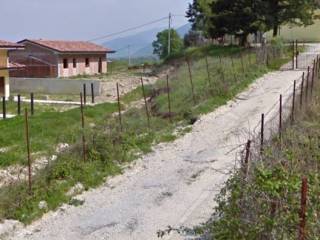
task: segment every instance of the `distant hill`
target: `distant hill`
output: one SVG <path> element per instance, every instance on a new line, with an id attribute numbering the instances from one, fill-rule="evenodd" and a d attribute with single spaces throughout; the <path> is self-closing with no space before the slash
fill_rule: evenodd
<path id="1" fill-rule="evenodd" d="M 131 58 L 148 57 L 153 56 L 153 50 L 152 43 L 156 38 L 157 33 L 165 29 L 163 28 L 156 28 L 125 37 L 119 38 L 109 41 L 103 43 L 103 45 L 114 50 L 120 50 L 116 53 L 111 55 L 111 58 L 128 58 L 128 45 L 130 45 Z M 190 24 L 186 24 L 176 29 L 180 36 L 183 37 L 190 30 L 191 26 Z"/>

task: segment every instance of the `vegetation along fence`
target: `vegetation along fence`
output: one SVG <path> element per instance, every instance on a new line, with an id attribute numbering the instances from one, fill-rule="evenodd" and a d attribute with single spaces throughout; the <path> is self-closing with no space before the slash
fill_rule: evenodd
<path id="1" fill-rule="evenodd" d="M 15 129 L 2 127 L 2 132 L 13 131 L 11 135 L 15 142 L 15 161 L 26 164 L 29 173 L 25 175 L 26 182 L 20 182 L 12 184 L 7 188 L 0 188 L 0 196 L 4 194 L 9 201 L 3 201 L 0 207 L 8 210 L 0 211 L 0 218 L 14 218 L 26 222 L 43 213 L 31 214 L 33 209 L 24 207 L 42 197 L 45 201 L 49 196 L 47 191 L 54 192 L 57 199 L 61 195 L 61 201 L 67 201 L 60 189 L 59 180 L 64 179 L 68 188 L 78 181 L 85 183 L 86 187 L 95 186 L 107 176 L 119 171 L 119 163 L 128 162 L 143 153 L 150 152 L 153 144 L 174 139 L 173 131 L 178 126 L 183 125 L 180 135 L 189 130 L 187 126 L 197 121 L 198 114 L 210 112 L 246 88 L 251 82 L 271 69 L 276 69 L 284 62 L 290 61 L 290 50 L 268 47 L 264 49 L 259 48 L 244 52 L 232 47 L 225 52 L 220 52 L 219 48 L 207 49 L 203 52 L 180 57 L 180 61 L 172 60 L 171 64 L 177 64 L 180 73 L 176 72 L 152 85 L 145 85 L 142 77 L 141 82 L 141 87 L 130 93 L 143 99 L 144 108 L 134 107 L 125 109 L 124 105 L 133 95 L 120 96 L 118 83 L 117 87 L 117 104 L 101 104 L 94 107 L 86 105 L 87 88 L 79 90 L 81 108 L 61 113 L 37 114 L 37 110 L 33 102 L 34 95 L 31 93 L 31 118 L 26 110 L 23 123 L 21 118 L 3 120 L 7 123 L 14 121 Z M 58 154 L 56 161 L 48 161 L 48 166 L 36 174 L 32 169 L 37 159 L 30 153 L 43 151 Z M 245 161 L 247 167 L 251 165 L 253 156 L 264 156 L 267 145 L 267 133 L 263 133 L 263 147 L 258 146 L 263 154 L 254 153 L 259 139 L 253 138 L 247 148 L 250 153 Z M 303 104 L 307 104 L 315 85 L 315 67 L 317 62 L 309 72 L 309 77 L 305 76 Z M 282 115 L 283 123 L 281 129 L 285 128 L 285 120 L 289 115 L 290 109 L 287 105 L 292 100 L 292 96 L 282 95 Z M 67 151 L 55 152 L 55 146 L 66 141 L 70 146 Z M 299 96 L 296 90 L 294 112 L 298 114 Z M 26 131 L 24 145 L 19 134 L 22 129 Z M 22 114 L 19 100 L 16 105 L 18 114 Z M 274 124 L 273 120 L 263 125 L 265 129 Z M 296 89 L 302 85 L 302 81 L 296 81 Z M 11 157 L 4 152 L 0 157 Z M 36 189 L 38 196 L 30 195 Z M 53 204 L 48 208 L 56 208 L 57 204 Z M 250 167 L 245 175 L 250 176 Z M 5 100 L 3 100 L 3 108 L 5 113 Z M 50 129 L 55 123 L 53 133 Z M 19 196 L 13 194 L 18 191 Z M 27 181 L 28 187 L 24 187 Z M 57 121 L 51 122 L 53 118 Z M 28 213 L 23 212 L 21 208 Z"/>

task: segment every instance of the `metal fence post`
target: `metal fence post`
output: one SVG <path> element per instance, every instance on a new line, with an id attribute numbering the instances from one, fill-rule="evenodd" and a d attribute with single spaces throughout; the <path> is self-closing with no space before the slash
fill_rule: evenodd
<path id="1" fill-rule="evenodd" d="M 21 98 L 20 94 L 18 94 L 17 99 L 17 109 L 18 107 L 17 112 L 20 117 L 21 113 Z"/>
<path id="2" fill-rule="evenodd" d="M 120 97 L 119 87 L 119 83 L 116 84 L 117 94 L 118 110 L 118 115 L 120 128 L 121 132 L 123 131 L 122 118 L 121 108 Z"/>
<path id="3" fill-rule="evenodd" d="M 87 101 L 86 100 L 87 95 L 86 90 L 86 84 L 83 84 L 83 102 L 85 107 Z"/>
<path id="4" fill-rule="evenodd" d="M 2 116 L 3 114 L 3 119 L 6 119 L 6 100 L 4 95 L 2 98 L 2 107 L 3 113 Z"/>
<path id="5" fill-rule="evenodd" d="M 260 154 L 263 154 L 264 148 L 264 124 L 265 116 L 263 113 L 261 116 L 261 131 L 260 135 L 261 133 L 260 140 Z"/>
<path id="6" fill-rule="evenodd" d="M 282 135 L 282 101 L 283 103 L 282 99 L 283 101 L 282 96 L 282 94 L 280 94 L 279 103 L 279 140 L 281 145 Z"/>
<path id="7" fill-rule="evenodd" d="M 294 80 L 293 95 L 292 107 L 291 120 L 291 124 L 293 124 L 295 119 L 295 109 L 296 93 L 296 80 Z"/>
<path id="8" fill-rule="evenodd" d="M 151 127 L 150 122 L 150 116 L 148 108 L 147 100 L 144 86 L 143 78 L 141 76 L 141 84 L 143 96 L 145 104 L 145 108 L 146 112 L 147 120 L 149 131 Z"/>
<path id="9" fill-rule="evenodd" d="M 35 94 L 31 93 L 31 115 L 34 115 L 34 95 Z"/>
<path id="10" fill-rule="evenodd" d="M 85 125 L 84 114 L 83 101 L 83 97 L 81 92 L 80 95 L 80 103 L 81 119 L 82 135 L 82 144 L 83 156 L 83 160 L 86 161 L 86 148 L 85 131 Z"/>
<path id="11" fill-rule="evenodd" d="M 305 231 L 306 223 L 306 216 L 307 202 L 308 184 L 308 179 L 305 177 L 302 178 L 301 195 L 300 213 L 299 215 L 300 219 L 299 230 L 299 235 L 298 239 L 301 240 L 305 240 L 306 238 L 306 229 Z"/>
<path id="12" fill-rule="evenodd" d="M 32 177 L 31 160 L 30 145 L 29 130 L 28 115 L 28 111 L 29 110 L 25 109 L 25 127 L 26 145 L 27 149 L 28 167 L 28 184 L 29 192 L 31 195 L 32 187 Z"/>
<path id="13" fill-rule="evenodd" d="M 92 84 L 91 82 L 91 100 L 93 105 L 95 102 L 94 86 L 93 82 Z"/>
<path id="14" fill-rule="evenodd" d="M 300 96 L 300 110 L 302 108 L 303 104 L 303 95 L 304 85 L 305 77 L 305 73 L 303 72 L 301 85 Z"/>

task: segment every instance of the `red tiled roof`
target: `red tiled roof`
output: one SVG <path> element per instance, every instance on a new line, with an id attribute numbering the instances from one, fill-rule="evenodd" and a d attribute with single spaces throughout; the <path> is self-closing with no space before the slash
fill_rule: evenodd
<path id="1" fill-rule="evenodd" d="M 112 50 L 96 44 L 90 42 L 80 41 L 71 41 L 51 40 L 41 40 L 43 39 L 37 40 L 32 40 L 26 39 L 19 42 L 17 43 L 22 43 L 22 44 L 27 41 L 30 42 L 37 44 L 42 46 L 62 53 L 79 52 L 99 52 L 103 53 L 112 52 Z"/>
<path id="2" fill-rule="evenodd" d="M 0 48 L 23 48 L 23 45 L 19 44 L 6 41 L 2 40 L 0 40 Z"/>

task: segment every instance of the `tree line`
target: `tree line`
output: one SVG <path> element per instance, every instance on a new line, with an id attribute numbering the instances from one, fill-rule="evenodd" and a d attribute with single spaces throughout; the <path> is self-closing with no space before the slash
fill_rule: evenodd
<path id="1" fill-rule="evenodd" d="M 194 0 L 189 5 L 186 15 L 192 24 L 192 29 L 195 31 L 201 31 L 206 37 L 214 39 L 223 37 L 227 34 L 237 36 L 240 40 L 240 45 L 246 45 L 248 34 L 256 34 L 260 31 L 261 32 L 273 31 L 273 36 L 276 37 L 279 33 L 279 27 L 285 24 L 289 24 L 301 26 L 305 26 L 313 24 L 316 17 L 315 11 L 319 8 L 319 0 Z"/>

